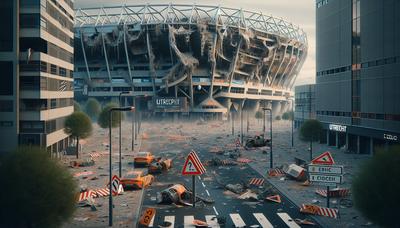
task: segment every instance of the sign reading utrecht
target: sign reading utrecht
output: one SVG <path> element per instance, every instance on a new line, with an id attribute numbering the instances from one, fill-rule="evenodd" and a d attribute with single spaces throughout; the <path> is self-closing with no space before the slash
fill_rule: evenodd
<path id="1" fill-rule="evenodd" d="M 153 106 L 154 110 L 159 111 L 183 111 L 185 110 L 187 105 L 186 103 L 186 99 L 182 97 L 177 98 L 171 97 L 153 97 Z"/>
<path id="2" fill-rule="evenodd" d="M 346 132 L 347 128 L 347 126 L 340 125 L 334 124 L 329 124 L 329 130 L 334 131 L 342 132 Z"/>

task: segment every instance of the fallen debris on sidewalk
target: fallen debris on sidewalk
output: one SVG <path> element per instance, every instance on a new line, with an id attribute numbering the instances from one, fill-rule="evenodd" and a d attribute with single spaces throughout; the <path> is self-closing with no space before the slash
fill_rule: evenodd
<path id="1" fill-rule="evenodd" d="M 87 171 L 83 172 L 79 172 L 72 175 L 75 177 L 88 176 L 93 174 L 96 172 L 90 171 Z"/>
<path id="2" fill-rule="evenodd" d="M 338 209 L 329 208 L 321 207 L 316 205 L 310 204 L 303 204 L 300 209 L 300 212 L 310 214 L 319 215 L 334 218 L 336 219 L 339 215 L 339 213 Z"/>
<path id="3" fill-rule="evenodd" d="M 266 139 L 265 140 L 264 135 L 257 135 L 253 137 L 246 140 L 245 147 L 246 149 L 255 147 L 259 147 L 270 146 L 270 139 Z"/>
<path id="4" fill-rule="evenodd" d="M 280 168 L 273 168 L 275 169 L 270 169 L 268 172 L 268 176 L 272 177 L 276 177 L 285 175 L 285 172 Z"/>
<path id="5" fill-rule="evenodd" d="M 174 184 L 168 188 L 161 191 L 162 192 L 157 192 L 157 194 L 156 199 L 158 204 L 179 204 L 188 206 L 192 206 L 192 192 L 188 190 L 187 189 L 184 185 L 180 184 Z M 196 195 L 195 199 L 197 203 L 197 201 L 201 201 L 207 204 L 215 202 L 211 199 L 202 197 Z"/>
<path id="6" fill-rule="evenodd" d="M 299 181 L 304 181 L 307 179 L 306 170 L 303 168 L 295 164 L 290 164 L 292 165 L 284 165 L 283 167 L 283 171 L 289 176 Z"/>
<path id="7" fill-rule="evenodd" d="M 95 165 L 95 161 L 93 160 L 89 160 L 89 159 L 85 161 L 84 160 L 70 161 L 70 166 L 71 168 L 78 167 L 86 167 L 93 166 Z"/>
<path id="8" fill-rule="evenodd" d="M 316 224 L 306 219 L 300 220 L 302 219 L 297 219 L 297 218 L 294 220 L 297 224 L 302 225 L 310 225 L 315 226 Z"/>

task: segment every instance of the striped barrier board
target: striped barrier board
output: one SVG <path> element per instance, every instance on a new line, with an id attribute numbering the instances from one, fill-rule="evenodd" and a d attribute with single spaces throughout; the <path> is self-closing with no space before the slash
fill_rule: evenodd
<path id="1" fill-rule="evenodd" d="M 344 197 L 349 195 L 350 193 L 350 189 L 342 189 L 336 188 L 338 189 L 333 189 L 329 191 L 329 197 Z M 327 197 L 328 192 L 327 191 L 327 190 L 322 189 L 318 189 L 314 192 L 317 192 L 315 193 L 324 197 Z"/>
<path id="2" fill-rule="evenodd" d="M 308 204 L 302 204 L 301 209 L 300 207 L 300 212 L 305 213 L 319 215 L 334 218 L 336 219 L 339 215 L 339 213 L 338 209 L 320 207 L 316 205 Z"/>
<path id="3" fill-rule="evenodd" d="M 91 152 L 93 153 L 89 153 L 89 155 L 92 160 L 96 160 L 97 158 L 101 157 L 101 154 L 97 152 Z"/>
<path id="4" fill-rule="evenodd" d="M 262 178 L 251 178 L 249 182 L 250 185 L 258 186 L 262 186 L 264 184 L 265 180 Z"/>
<path id="5" fill-rule="evenodd" d="M 268 171 L 268 175 L 273 177 L 274 176 L 280 176 L 285 175 L 285 172 L 281 169 L 277 168 L 273 168 L 275 169 L 272 169 Z"/>
<path id="6" fill-rule="evenodd" d="M 104 197 L 109 195 L 109 189 L 107 188 L 103 188 L 101 189 L 97 189 L 93 191 L 96 193 L 96 198 L 99 197 Z"/>
<path id="7" fill-rule="evenodd" d="M 94 191 L 90 190 L 87 191 L 79 193 L 78 202 L 84 201 L 85 200 L 91 197 L 94 197 L 96 193 Z"/>

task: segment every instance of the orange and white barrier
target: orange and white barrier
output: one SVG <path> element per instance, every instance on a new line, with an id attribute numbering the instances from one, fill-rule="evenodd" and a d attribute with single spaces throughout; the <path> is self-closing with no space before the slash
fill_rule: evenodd
<path id="1" fill-rule="evenodd" d="M 316 205 L 310 204 L 303 204 L 300 209 L 300 212 L 310 214 L 312 214 L 324 216 L 334 218 L 336 219 L 339 215 L 339 213 L 338 209 L 320 207 Z"/>
<path id="2" fill-rule="evenodd" d="M 265 180 L 262 178 L 251 178 L 249 182 L 250 185 L 258 186 L 262 186 L 264 184 Z"/>
<path id="3" fill-rule="evenodd" d="M 92 160 L 96 160 L 97 158 L 101 157 L 101 154 L 97 152 L 91 152 L 93 153 L 89 153 L 89 155 Z"/>
<path id="4" fill-rule="evenodd" d="M 248 163 L 252 161 L 252 160 L 245 158 L 237 158 L 237 162 L 242 163 Z"/>
<path id="5" fill-rule="evenodd" d="M 322 189 L 318 189 L 314 192 L 317 192 L 315 193 L 322 196 L 326 198 L 329 193 L 329 197 L 344 197 L 349 195 L 350 193 L 350 189 L 346 189 L 337 188 L 330 190 L 328 194 L 327 190 Z"/>
<path id="6" fill-rule="evenodd" d="M 90 190 L 87 191 L 79 193 L 78 202 L 84 201 L 85 200 L 91 197 L 94 197 L 96 193 L 94 191 Z"/>
<path id="7" fill-rule="evenodd" d="M 275 176 L 280 176 L 285 175 L 285 173 L 282 169 L 276 168 L 272 169 L 271 168 L 268 172 L 268 176 L 274 177 Z"/>

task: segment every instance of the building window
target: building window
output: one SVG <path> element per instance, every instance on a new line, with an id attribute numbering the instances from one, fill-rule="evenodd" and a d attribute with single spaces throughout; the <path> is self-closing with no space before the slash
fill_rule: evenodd
<path id="1" fill-rule="evenodd" d="M 13 110 L 13 100 L 0 100 L 0 112 L 13 112 L 14 108 Z"/>
<path id="2" fill-rule="evenodd" d="M 51 109 L 57 108 L 57 99 L 51 99 L 51 103 L 50 101 L 51 105 Z"/>
<path id="3" fill-rule="evenodd" d="M 0 79 L 0 95 L 13 95 L 13 87 L 14 89 L 13 82 L 14 78 L 13 73 L 13 62 L 9 61 L 0 61 L 1 76 Z M 0 32 L 3 33 L 4 31 Z"/>
<path id="4" fill-rule="evenodd" d="M 36 13 L 38 14 L 20 14 L 20 18 L 19 25 L 20 23 L 20 28 L 40 28 L 40 23 L 41 25 L 40 18 L 40 14 Z"/>
<path id="5" fill-rule="evenodd" d="M 56 75 L 57 75 L 57 66 L 52 64 L 50 66 L 51 70 L 50 73 Z"/>
<path id="6" fill-rule="evenodd" d="M 44 122 L 42 121 L 20 121 L 20 132 L 25 133 L 44 133 Z"/>
<path id="7" fill-rule="evenodd" d="M 361 93 L 360 70 L 361 66 L 361 48 L 360 43 L 361 45 L 360 30 L 360 0 L 352 0 L 352 59 L 352 78 L 351 82 L 352 86 L 352 92 L 351 90 L 352 96 L 352 125 L 359 125 L 361 121 L 360 122 L 361 101 L 360 97 Z"/>
<path id="8" fill-rule="evenodd" d="M 13 121 L 0 121 L 0 127 L 12 127 L 13 125 Z"/>
<path id="9" fill-rule="evenodd" d="M 17 26 L 14 26 L 13 22 L 14 4 L 14 0 L 1 0 L 0 9 L 0 13 L 1 17 L 0 24 L 1 31 L 0 36 L 0 51 L 11 51 L 13 50 L 13 46 L 14 28 Z"/>

